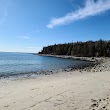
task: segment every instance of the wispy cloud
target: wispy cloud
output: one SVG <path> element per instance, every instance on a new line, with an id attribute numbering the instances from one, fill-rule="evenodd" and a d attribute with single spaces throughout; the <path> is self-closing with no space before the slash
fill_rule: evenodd
<path id="1" fill-rule="evenodd" d="M 110 0 L 85 0 L 85 4 L 83 8 L 80 7 L 79 9 L 73 12 L 69 13 L 62 17 L 58 18 L 53 18 L 47 26 L 49 28 L 54 28 L 56 26 L 64 25 L 69 23 L 74 22 L 81 19 L 87 18 L 87 17 L 99 15 L 110 9 Z"/>
<path id="2" fill-rule="evenodd" d="M 30 37 L 26 36 L 22 37 L 25 39 L 30 39 Z"/>
<path id="3" fill-rule="evenodd" d="M 27 36 L 18 36 L 15 38 L 24 39 L 31 39 L 31 37 Z"/>
<path id="4" fill-rule="evenodd" d="M 0 0 L 0 24 L 3 24 L 5 22 L 8 15 L 8 8 L 11 2 L 11 0 L 10 1 L 8 0 Z"/>

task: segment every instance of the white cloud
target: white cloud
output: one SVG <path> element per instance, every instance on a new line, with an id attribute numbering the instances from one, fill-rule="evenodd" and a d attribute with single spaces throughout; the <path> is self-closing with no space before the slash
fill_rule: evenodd
<path id="1" fill-rule="evenodd" d="M 4 23 L 5 22 L 8 15 L 8 9 L 11 3 L 11 0 L 0 0 L 0 25 Z"/>
<path id="2" fill-rule="evenodd" d="M 6 19 L 6 18 L 8 15 L 7 11 L 8 12 L 7 10 L 8 6 L 6 5 L 8 5 L 6 1 L 7 0 L 0 0 L 0 24 L 4 23 Z"/>
<path id="3" fill-rule="evenodd" d="M 26 39 L 31 39 L 31 37 L 27 36 L 18 36 L 15 38 Z"/>
<path id="4" fill-rule="evenodd" d="M 30 37 L 26 36 L 22 37 L 25 39 L 30 39 Z"/>
<path id="5" fill-rule="evenodd" d="M 62 17 L 58 18 L 53 18 L 47 26 L 49 28 L 54 28 L 56 26 L 64 25 L 78 20 L 86 18 L 90 16 L 95 16 L 101 14 L 106 11 L 110 9 L 110 0 L 86 0 L 85 2 L 85 6 L 82 8 L 80 8 L 74 12 L 69 13 Z"/>

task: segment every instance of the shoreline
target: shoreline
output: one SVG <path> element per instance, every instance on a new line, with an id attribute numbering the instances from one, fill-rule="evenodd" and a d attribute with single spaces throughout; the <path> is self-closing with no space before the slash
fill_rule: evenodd
<path id="1" fill-rule="evenodd" d="M 108 63 L 107 60 L 110 60 L 110 58 L 108 57 L 77 57 L 73 56 L 59 55 L 55 55 L 41 54 L 37 54 L 41 56 L 53 57 L 60 58 L 71 59 L 85 61 L 90 62 L 88 63 L 83 65 L 79 65 L 75 67 L 69 68 L 67 68 L 67 70 L 70 69 L 73 71 L 84 71 L 91 72 L 89 71 L 96 72 L 106 71 L 106 69 L 105 68 L 110 68 L 110 66 L 108 67 L 107 67 L 106 63 L 106 61 L 108 65 L 109 61 Z"/>
<path id="2" fill-rule="evenodd" d="M 0 80 L 0 109 L 3 110 L 50 110 L 100 110 L 110 110 L 110 58 L 105 58 L 101 63 L 94 68 L 93 67 L 88 71 L 81 70 L 81 72 L 79 69 L 73 70 L 70 69 L 65 71 L 60 71 L 56 74 L 48 75 L 39 75 L 39 77 L 26 78 L 14 80 L 15 79 L 8 80 L 6 79 Z"/>
<path id="3" fill-rule="evenodd" d="M 58 55 L 44 54 L 36 54 L 40 56 L 54 57 L 61 58 L 72 59 L 77 60 L 86 61 L 95 62 L 104 60 L 104 59 L 108 57 L 103 58 L 105 57 L 78 57 L 74 56 L 62 55 Z"/>
<path id="4" fill-rule="evenodd" d="M 37 54 L 41 56 L 54 57 L 58 58 L 73 59 L 75 60 L 88 61 L 84 64 L 82 64 L 71 67 L 69 67 L 57 70 L 43 70 L 34 72 L 24 73 L 12 74 L 8 75 L 6 74 L 2 74 L 0 75 L 0 79 L 11 78 L 19 79 L 20 78 L 32 78 L 34 77 L 32 76 L 37 77 L 40 75 L 50 75 L 55 74 L 59 72 L 64 72 L 65 70 L 65 72 L 80 71 L 80 72 L 84 71 L 91 72 L 89 71 L 98 72 L 102 71 L 102 69 L 98 70 L 100 71 L 96 70 L 97 66 L 100 66 L 102 63 L 103 65 L 103 63 L 106 58 L 102 57 L 101 58 L 95 57 L 76 57 L 72 56 L 58 55 L 51 55 L 39 54 Z"/>

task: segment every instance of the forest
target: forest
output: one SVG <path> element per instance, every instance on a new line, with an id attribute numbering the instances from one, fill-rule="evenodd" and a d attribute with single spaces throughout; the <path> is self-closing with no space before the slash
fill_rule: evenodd
<path id="1" fill-rule="evenodd" d="M 106 41 L 101 39 L 97 41 L 93 41 L 79 42 L 75 42 L 62 44 L 58 44 L 50 45 L 46 47 L 42 47 L 44 48 L 37 54 L 42 54 L 57 55 L 67 55 L 81 57 L 110 57 L 110 40 L 108 41 Z"/>

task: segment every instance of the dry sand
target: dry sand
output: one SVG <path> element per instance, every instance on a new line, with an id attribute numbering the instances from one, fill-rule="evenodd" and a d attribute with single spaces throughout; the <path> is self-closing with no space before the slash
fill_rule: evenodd
<path id="1" fill-rule="evenodd" d="M 0 80 L 0 110 L 110 110 L 110 72 L 82 72 L 75 71 L 71 72 L 61 72 L 56 74 L 44 76 L 40 76 L 36 78 L 22 79 L 17 80 L 3 79 Z"/>

